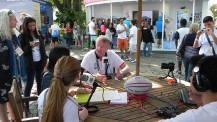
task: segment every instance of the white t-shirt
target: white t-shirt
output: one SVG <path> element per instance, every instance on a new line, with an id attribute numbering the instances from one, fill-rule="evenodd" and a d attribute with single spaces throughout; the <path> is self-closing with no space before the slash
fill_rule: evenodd
<path id="1" fill-rule="evenodd" d="M 158 121 L 161 122 L 216 122 L 217 120 L 217 102 L 213 102 L 208 104 L 198 108 L 199 109 L 191 109 L 187 111 L 186 112 L 179 115 L 174 118 L 163 120 Z"/>
<path id="2" fill-rule="evenodd" d="M 204 32 L 199 38 L 198 43 L 198 47 L 201 47 L 199 51 L 200 56 L 202 54 L 203 54 L 207 56 L 213 55 L 212 48 L 209 44 L 206 36 Z M 217 54 L 217 45 L 215 44 L 213 39 L 212 36 L 209 35 L 210 40 L 212 43 L 215 51 Z M 214 30 L 214 34 L 217 38 L 217 30 Z"/>
<path id="3" fill-rule="evenodd" d="M 95 23 L 91 21 L 88 25 L 89 29 L 89 34 L 94 35 L 96 35 L 96 33 L 94 29 L 95 25 Z"/>
<path id="4" fill-rule="evenodd" d="M 85 54 L 85 55 L 81 63 L 81 67 L 84 68 L 84 69 L 92 74 L 97 74 L 98 70 L 97 61 L 99 65 L 99 68 L 102 72 L 102 74 L 105 74 L 105 64 L 101 61 L 99 60 L 101 59 L 97 59 L 96 56 L 95 50 L 92 50 Z M 115 53 L 115 52 L 111 50 L 107 50 L 107 54 L 109 66 L 107 71 L 109 72 L 107 73 L 113 73 L 113 68 L 117 69 L 117 68 L 121 67 L 121 66 L 126 63 Z"/>
<path id="5" fill-rule="evenodd" d="M 129 43 L 132 44 L 137 44 L 137 27 L 136 26 L 132 26 L 132 28 L 130 30 L 130 36 L 132 34 L 133 35 L 130 39 Z"/>
<path id="6" fill-rule="evenodd" d="M 106 34 L 105 34 L 110 40 L 111 42 L 112 40 L 112 34 L 109 29 L 106 29 Z"/>
<path id="7" fill-rule="evenodd" d="M 36 62 L 41 60 L 41 57 L 39 45 L 32 48 L 33 61 Z M 39 39 L 33 38 L 35 43 L 38 42 L 39 44 Z"/>
<path id="8" fill-rule="evenodd" d="M 118 38 L 121 39 L 126 39 L 127 38 L 126 31 L 123 32 L 119 34 L 118 33 Z M 121 31 L 125 29 L 123 25 L 118 24 L 116 30 L 119 31 L 120 30 Z M 127 28 L 127 25 L 124 26 Z"/>
<path id="9" fill-rule="evenodd" d="M 181 27 L 183 28 L 179 28 L 177 31 L 179 34 L 179 38 L 178 42 L 177 49 L 179 49 L 179 47 L 182 42 L 184 36 L 189 33 L 189 28 L 185 27 Z"/>
<path id="10" fill-rule="evenodd" d="M 78 104 L 72 97 L 68 96 L 66 101 L 64 105 L 63 112 L 63 116 L 64 122 L 79 122 L 78 106 Z M 43 109 L 44 97 L 45 92 L 50 88 L 48 88 L 43 91 L 41 93 L 38 98 L 38 108 L 39 118 L 39 122 L 41 122 L 42 117 L 43 113 Z M 49 95 L 49 91 L 48 91 L 46 96 Z"/>
<path id="11" fill-rule="evenodd" d="M 52 34 L 51 32 L 52 36 L 54 32 L 54 30 L 55 30 L 59 31 L 60 29 L 60 27 L 56 24 L 55 24 L 51 25 Z"/>

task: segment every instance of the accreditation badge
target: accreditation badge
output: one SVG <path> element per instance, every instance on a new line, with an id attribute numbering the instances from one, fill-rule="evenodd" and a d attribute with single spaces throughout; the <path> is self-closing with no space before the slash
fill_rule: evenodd
<path id="1" fill-rule="evenodd" d="M 19 56 L 20 56 L 24 53 L 22 49 L 18 46 L 15 50 L 16 54 Z"/>

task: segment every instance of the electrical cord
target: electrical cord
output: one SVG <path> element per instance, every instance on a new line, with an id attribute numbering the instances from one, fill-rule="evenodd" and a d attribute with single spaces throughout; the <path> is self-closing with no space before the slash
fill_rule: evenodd
<path id="1" fill-rule="evenodd" d="M 102 86 L 100 87 L 103 89 L 102 96 L 103 102 L 106 102 L 104 98 L 104 87 Z"/>
<path id="2" fill-rule="evenodd" d="M 176 106 L 162 99 L 155 97 L 154 96 L 149 94 L 148 97 L 162 102 L 167 104 L 173 107 L 174 108 L 178 108 Z"/>

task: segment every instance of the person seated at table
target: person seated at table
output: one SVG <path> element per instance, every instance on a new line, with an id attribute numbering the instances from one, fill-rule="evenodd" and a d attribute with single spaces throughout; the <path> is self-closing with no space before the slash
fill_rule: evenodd
<path id="1" fill-rule="evenodd" d="M 51 81 L 52 80 L 54 76 L 53 77 L 54 67 L 55 65 L 58 60 L 59 59 L 63 56 L 70 56 L 70 50 L 67 48 L 63 46 L 57 46 L 53 48 L 52 48 L 49 54 L 49 60 L 45 68 L 45 69 L 42 80 L 41 87 L 42 92 L 45 89 L 50 87 Z M 82 82 L 81 86 L 85 87 L 89 87 L 87 88 L 79 88 L 78 87 L 77 92 L 82 93 L 90 93 L 91 91 L 91 89 L 87 89 L 91 87 L 87 85 Z M 78 85 L 80 84 L 79 82 L 74 85 Z"/>
<path id="2" fill-rule="evenodd" d="M 174 118 L 163 120 L 158 121 L 161 122 L 207 122 L 216 122 L 217 118 L 217 74 L 217 56 L 207 56 L 201 59 L 200 59 L 197 65 L 193 70 L 193 73 L 191 79 L 190 77 L 191 83 L 191 85 L 190 85 L 192 92 L 192 94 L 196 94 L 200 93 L 203 106 L 202 106 L 197 109 L 191 109 L 182 114 L 178 115 Z"/>
<path id="3" fill-rule="evenodd" d="M 115 73 L 115 69 L 117 78 L 119 78 L 119 76 L 123 76 L 125 74 L 129 73 L 130 71 L 129 67 L 114 51 L 110 50 L 110 43 L 111 41 L 105 36 L 99 36 L 96 41 L 96 49 L 89 51 L 84 57 L 81 64 L 81 67 L 88 72 L 95 75 L 96 76 L 96 80 L 100 82 L 104 82 L 107 80 L 105 74 L 106 65 L 107 64 L 103 63 L 103 56 L 108 57 L 108 63 L 109 65 L 107 70 L 108 74 L 110 74 Z"/>
<path id="4" fill-rule="evenodd" d="M 83 121 L 87 118 L 88 114 L 88 113 L 87 109 L 83 107 L 83 108 L 79 107 L 78 103 L 76 102 L 71 94 L 68 93 L 70 86 L 75 84 L 79 78 L 80 72 L 81 71 L 80 62 L 76 59 L 72 57 L 68 56 L 64 56 L 59 59 L 55 65 L 54 72 L 54 77 L 52 80 L 50 88 L 45 89 L 39 96 L 38 99 L 38 105 L 39 121 L 42 122 L 79 122 L 79 119 Z"/>
<path id="5" fill-rule="evenodd" d="M 194 90 L 196 92 L 192 93 L 192 87 L 189 87 L 189 100 L 190 100 L 197 104 L 197 106 L 202 106 L 203 105 L 200 92 L 197 92 Z M 189 64 L 192 68 L 190 69 L 193 69 L 197 64 L 200 59 L 204 57 L 204 55 L 195 55 L 197 56 L 193 56 L 190 60 L 190 64 Z M 189 81 L 190 83 L 190 78 Z"/>

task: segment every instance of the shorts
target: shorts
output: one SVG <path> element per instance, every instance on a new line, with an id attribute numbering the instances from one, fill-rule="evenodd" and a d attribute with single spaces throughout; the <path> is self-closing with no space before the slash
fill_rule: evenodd
<path id="1" fill-rule="evenodd" d="M 123 49 L 127 50 L 128 48 L 128 43 L 127 39 L 118 39 L 118 49 L 121 49 L 119 50 Z"/>
<path id="2" fill-rule="evenodd" d="M 3 104 L 9 101 L 8 94 L 11 88 L 13 78 L 12 80 L 12 78 L 8 73 L 8 75 L 9 76 L 5 75 L 1 77 L 0 78 L 0 104 Z"/>
<path id="3" fill-rule="evenodd" d="M 157 32 L 157 35 L 158 39 L 162 39 L 162 32 Z"/>
<path id="4" fill-rule="evenodd" d="M 53 43 L 58 42 L 58 37 L 52 37 L 52 41 Z"/>
<path id="5" fill-rule="evenodd" d="M 136 44 L 130 44 L 129 47 L 129 51 L 132 52 L 136 52 L 137 50 Z"/>
<path id="6" fill-rule="evenodd" d="M 90 40 L 91 38 L 91 42 L 94 41 L 96 41 L 97 37 L 98 36 L 91 36 Z"/>

